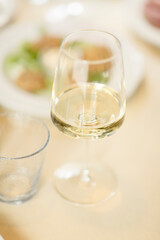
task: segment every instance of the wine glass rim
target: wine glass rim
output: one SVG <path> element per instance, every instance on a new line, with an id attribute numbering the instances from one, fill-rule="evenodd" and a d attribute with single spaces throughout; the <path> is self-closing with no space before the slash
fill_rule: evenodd
<path id="1" fill-rule="evenodd" d="M 36 117 L 31 116 L 23 113 L 12 113 L 4 112 L 6 113 L 2 113 L 1 112 L 0 117 L 2 116 L 13 117 L 20 116 L 26 118 L 35 120 L 41 124 L 43 126 L 47 133 L 47 136 L 45 142 L 38 150 L 33 152 L 34 153 L 29 154 L 16 157 L 9 157 L 1 156 L 0 154 L 0 160 L 18 160 L 28 158 L 38 154 L 39 153 L 46 147 L 49 141 L 50 137 L 50 132 L 47 126 L 44 122 L 44 121 L 41 120 Z"/>
<path id="2" fill-rule="evenodd" d="M 64 48 L 65 47 L 63 47 L 67 40 L 73 35 L 83 32 L 94 32 L 103 33 L 108 35 L 112 37 L 117 43 L 119 47 L 119 48 L 121 52 L 121 44 L 119 39 L 113 34 L 109 32 L 101 30 L 93 29 L 80 29 L 82 30 L 78 30 L 71 33 L 67 35 L 66 36 L 63 40 L 61 46 L 61 52 L 65 53 L 63 54 L 65 55 L 72 60 L 77 60 L 78 62 L 78 60 L 84 63 L 93 64 L 91 65 L 98 64 L 102 64 L 107 63 L 113 61 L 113 58 L 114 60 L 116 54 L 115 54 L 112 56 L 105 59 L 97 60 L 87 60 L 74 57 L 69 54 L 68 53 Z"/>

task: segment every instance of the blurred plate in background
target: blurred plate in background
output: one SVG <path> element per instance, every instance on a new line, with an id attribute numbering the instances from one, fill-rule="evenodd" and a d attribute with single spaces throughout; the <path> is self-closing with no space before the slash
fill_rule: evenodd
<path id="1" fill-rule="evenodd" d="M 149 22 L 144 16 L 144 6 L 146 2 L 146 0 L 128 0 L 127 3 L 127 7 L 126 12 L 128 13 L 126 17 L 127 17 L 127 22 L 131 28 L 137 35 L 138 36 L 147 42 L 157 47 L 160 47 L 160 28 L 156 27 L 149 23 Z"/>
<path id="2" fill-rule="evenodd" d="M 39 37 L 39 28 L 43 27 L 46 28 L 47 32 L 54 35 L 59 35 L 64 37 L 67 34 L 77 29 L 85 28 L 87 23 L 83 22 L 79 23 L 70 19 L 63 22 L 45 26 L 39 24 L 27 23 L 13 25 L 3 31 L 0 36 L 1 47 L 0 62 L 0 104 L 4 106 L 13 110 L 20 111 L 34 115 L 42 117 L 50 117 L 50 94 L 48 97 L 40 94 L 29 93 L 19 88 L 10 81 L 8 80 L 3 68 L 4 60 L 6 56 L 15 50 L 17 46 L 27 41 L 33 41 Z M 127 98 L 131 97 L 141 82 L 144 72 L 144 64 L 143 59 L 140 53 L 130 44 L 125 39 L 122 43 L 122 46 L 124 58 L 125 73 L 126 85 L 126 90 Z M 12 39 L 12 42 L 7 40 Z"/>

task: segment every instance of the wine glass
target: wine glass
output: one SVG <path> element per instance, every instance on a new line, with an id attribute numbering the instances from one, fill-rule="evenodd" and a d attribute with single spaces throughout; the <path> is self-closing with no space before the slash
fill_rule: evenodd
<path id="1" fill-rule="evenodd" d="M 85 205 L 94 205 L 107 199 L 114 195 L 116 186 L 116 180 L 114 175 L 111 170 L 102 164 L 99 159 L 90 162 L 87 149 L 88 139 L 92 140 L 99 139 L 112 134 L 120 127 L 124 119 L 126 98 L 125 97 L 125 87 L 123 73 L 123 64 L 120 41 L 110 33 L 96 30 L 81 30 L 68 35 L 63 41 L 60 50 L 55 75 L 52 94 L 51 111 L 51 117 L 54 125 L 63 133 L 74 138 L 79 138 L 86 139 L 86 156 L 84 156 L 85 161 L 81 160 L 80 162 L 76 161 L 65 164 L 54 171 L 54 186 L 56 190 L 60 195 L 71 203 Z"/>

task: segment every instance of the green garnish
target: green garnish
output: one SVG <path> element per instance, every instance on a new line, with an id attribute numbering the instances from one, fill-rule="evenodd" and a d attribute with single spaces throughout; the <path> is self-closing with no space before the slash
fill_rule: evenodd
<path id="1" fill-rule="evenodd" d="M 35 50 L 30 43 L 26 42 L 14 53 L 7 56 L 4 62 L 4 64 L 5 70 L 9 70 L 13 67 L 18 64 L 26 69 L 34 71 L 42 71 L 42 67 L 38 59 L 38 51 Z"/>
<path id="2" fill-rule="evenodd" d="M 34 48 L 31 43 L 27 42 L 25 42 L 13 53 L 10 54 L 5 58 L 4 63 L 4 70 L 9 79 L 14 80 L 12 81 L 16 80 L 21 73 L 26 71 L 37 72 L 45 76 L 45 87 L 44 91 L 46 95 L 48 90 L 48 93 L 50 88 L 51 90 L 51 87 L 53 80 L 51 81 L 48 76 L 44 67 L 39 59 L 39 51 Z M 34 92 L 36 93 L 40 93 L 41 91 L 42 90 L 38 90 Z"/>
<path id="3" fill-rule="evenodd" d="M 103 84 L 107 82 L 109 79 L 109 77 L 108 72 L 92 72 L 94 73 L 90 72 L 89 75 L 89 82 L 103 83 Z"/>

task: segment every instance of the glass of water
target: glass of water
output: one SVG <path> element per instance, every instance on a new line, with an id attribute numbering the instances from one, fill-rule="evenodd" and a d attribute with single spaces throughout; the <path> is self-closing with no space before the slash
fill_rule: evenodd
<path id="1" fill-rule="evenodd" d="M 44 161 L 44 157 L 45 149 L 49 141 L 49 131 L 47 127 L 44 122 L 34 117 L 33 117 L 19 113 L 5 113 L 0 115 L 0 201 L 8 203 L 13 203 L 18 204 L 23 202 L 29 199 L 36 193 L 38 186 Z"/>

